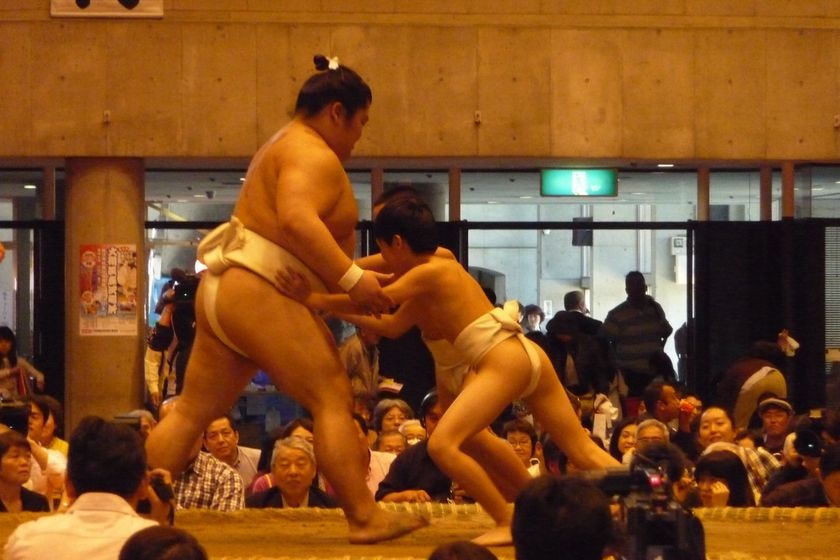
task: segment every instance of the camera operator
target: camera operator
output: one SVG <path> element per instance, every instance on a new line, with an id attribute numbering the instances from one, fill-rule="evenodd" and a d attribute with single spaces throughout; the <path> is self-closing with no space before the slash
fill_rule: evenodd
<path id="1" fill-rule="evenodd" d="M 166 284 L 154 311 L 161 316 L 149 336 L 145 362 L 146 381 L 152 405 L 158 408 L 163 398 L 180 394 L 183 384 L 184 375 L 189 356 L 195 336 L 195 296 L 200 278 L 200 274 L 189 274 L 178 268 L 172 268 L 171 273 L 171 281 Z M 168 356 L 164 364 L 163 356 Z"/>

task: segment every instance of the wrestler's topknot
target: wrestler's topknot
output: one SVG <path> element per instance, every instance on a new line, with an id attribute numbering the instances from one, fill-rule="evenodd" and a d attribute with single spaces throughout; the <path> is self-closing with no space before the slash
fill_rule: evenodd
<path id="1" fill-rule="evenodd" d="M 347 117 L 351 119 L 357 111 L 368 106 L 372 101 L 372 96 L 370 88 L 358 74 L 350 68 L 340 64 L 337 57 L 327 57 L 319 53 L 312 58 L 318 72 L 309 77 L 300 89 L 295 107 L 295 113 L 307 116 L 313 116 L 330 103 L 337 101 L 343 105 L 347 112 Z"/>

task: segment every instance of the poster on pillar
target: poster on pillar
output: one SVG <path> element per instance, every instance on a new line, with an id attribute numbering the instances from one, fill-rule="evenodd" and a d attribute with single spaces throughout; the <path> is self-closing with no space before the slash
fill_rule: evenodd
<path id="1" fill-rule="evenodd" d="M 137 259 L 136 244 L 94 244 L 96 245 L 80 245 L 80 336 L 137 336 Z"/>
<path id="2" fill-rule="evenodd" d="M 51 0 L 50 14 L 54 17 L 163 17 L 163 0 Z"/>

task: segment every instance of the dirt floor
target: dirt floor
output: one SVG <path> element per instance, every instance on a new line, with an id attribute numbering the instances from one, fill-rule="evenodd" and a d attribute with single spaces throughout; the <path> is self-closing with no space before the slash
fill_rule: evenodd
<path id="1" fill-rule="evenodd" d="M 179 512 L 176 524 L 195 535 L 204 545 L 214 560 L 303 559 L 357 560 L 426 559 L 438 544 L 475 537 L 492 526 L 490 519 L 475 506 L 435 505 L 424 509 L 431 519 L 431 526 L 391 542 L 374 545 L 347 545 L 347 529 L 343 516 L 339 510 L 251 510 L 230 514 L 205 511 Z M 724 508 L 698 511 L 705 527 L 708 558 L 712 560 L 816 560 L 840 558 L 840 509 L 790 509 L 768 508 L 737 509 Z M 0 538 L 3 542 L 19 522 L 36 517 L 32 514 L 4 514 L 0 519 Z M 502 560 L 514 560 L 512 547 L 500 547 L 492 550 Z"/>

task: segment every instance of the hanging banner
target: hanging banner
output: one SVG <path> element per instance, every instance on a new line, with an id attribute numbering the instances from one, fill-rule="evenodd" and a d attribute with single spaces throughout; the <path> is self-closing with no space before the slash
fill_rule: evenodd
<path id="1" fill-rule="evenodd" d="M 80 336 L 137 336 L 137 287 L 136 244 L 99 244 L 80 246 Z"/>
<path id="2" fill-rule="evenodd" d="M 163 0 L 51 0 L 51 7 L 50 12 L 52 17 L 163 17 Z"/>

